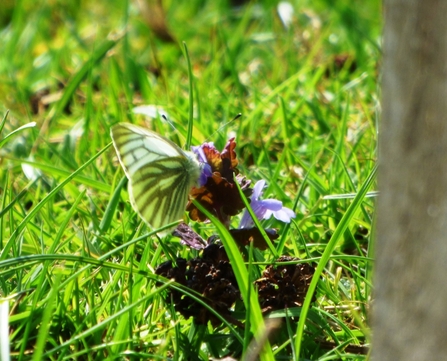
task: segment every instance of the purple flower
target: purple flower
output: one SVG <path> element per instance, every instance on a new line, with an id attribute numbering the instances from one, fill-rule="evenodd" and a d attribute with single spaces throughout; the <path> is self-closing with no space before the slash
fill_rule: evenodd
<path id="1" fill-rule="evenodd" d="M 201 172 L 198 183 L 200 187 L 204 186 L 207 182 L 207 179 L 212 176 L 212 168 L 210 164 L 209 165 L 205 154 L 203 148 L 205 146 L 215 149 L 214 145 L 211 141 L 211 143 L 205 143 L 199 146 L 193 146 L 191 147 L 192 151 L 197 157 L 201 166 Z"/>
<path id="2" fill-rule="evenodd" d="M 211 141 L 210 143 L 203 143 L 202 145 L 196 146 L 191 146 L 191 149 L 193 153 L 195 153 L 200 163 L 207 163 L 207 159 L 204 151 L 203 148 L 205 146 L 211 147 L 215 149 L 214 145 Z"/>
<path id="3" fill-rule="evenodd" d="M 291 219 L 295 217 L 295 213 L 289 208 L 283 207 L 282 202 L 274 199 L 269 199 L 261 200 L 259 199 L 262 194 L 263 189 L 265 185 L 265 180 L 261 180 L 256 183 L 254 187 L 250 205 L 254 213 L 259 220 L 265 219 L 269 219 L 273 215 L 276 219 L 285 223 L 290 223 Z M 249 210 L 245 210 L 240 223 L 239 228 L 246 228 L 253 227 L 254 223 L 248 211 Z"/>

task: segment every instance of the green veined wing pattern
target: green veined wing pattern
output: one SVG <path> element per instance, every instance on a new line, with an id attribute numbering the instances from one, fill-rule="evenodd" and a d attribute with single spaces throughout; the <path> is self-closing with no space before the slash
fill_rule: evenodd
<path id="1" fill-rule="evenodd" d="M 120 162 L 129 181 L 128 189 L 132 206 L 144 221 L 154 228 L 158 228 L 164 225 L 181 219 L 185 209 L 190 189 L 196 184 L 200 175 L 200 166 L 194 154 L 182 150 L 174 143 L 149 130 L 128 123 L 119 123 L 111 128 L 111 136 Z"/>

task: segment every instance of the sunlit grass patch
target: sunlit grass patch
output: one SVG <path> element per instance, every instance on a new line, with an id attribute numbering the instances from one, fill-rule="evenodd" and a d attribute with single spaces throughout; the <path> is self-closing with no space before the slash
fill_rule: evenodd
<path id="1" fill-rule="evenodd" d="M 4 123 L 0 140 L 0 296 L 9 300 L 10 351 L 13 359 L 201 359 L 248 356 L 258 324 L 259 338 L 269 338 L 272 351 L 261 352 L 263 359 L 365 359 L 369 341 L 369 303 L 371 296 L 372 234 L 377 136 L 380 4 L 370 0 L 357 7 L 346 1 L 321 1 L 291 3 L 294 11 L 286 28 L 274 5 L 267 2 L 250 3 L 237 8 L 225 3 L 193 1 L 165 4 L 166 26 L 176 42 L 164 42 L 151 32 L 136 2 L 81 3 L 24 1 L 1 15 L 0 112 Z M 129 122 L 153 130 L 183 148 L 190 133 L 192 146 L 210 142 L 221 152 L 230 138 L 235 138 L 238 172 L 251 181 L 250 190 L 260 179 L 267 182 L 260 199 L 276 199 L 297 215 L 287 224 L 272 217 L 261 221 L 259 229 L 276 229 L 275 236 L 260 249 L 256 243 L 237 244 L 230 230 L 239 229 L 244 204 L 227 219 L 217 217 L 222 223 L 188 221 L 192 231 L 204 240 L 221 240 L 226 259 L 218 259 L 217 266 L 204 260 L 204 251 L 183 244 L 179 237 L 158 238 L 130 207 L 125 178 L 111 144 L 110 127 L 119 122 Z M 234 273 L 231 285 L 239 294 L 224 312 L 203 295 L 211 290 L 193 289 L 177 277 L 162 278 L 156 270 L 167 262 L 176 270 L 181 259 L 190 262 L 185 269 L 193 279 L 199 270 L 190 271 L 193 264 L 215 270 L 202 275 L 206 279 L 225 269 Z M 304 293 L 296 304 L 265 310 L 272 292 L 294 285 L 284 272 L 310 266 L 318 272 L 306 274 L 306 288 L 314 281 L 315 293 Z M 180 301 L 213 318 L 199 321 L 178 311 Z M 192 75 L 192 89 L 182 41 L 188 46 Z M 140 105 L 156 111 L 150 116 L 133 110 Z M 261 318 L 281 320 L 275 328 Z M 261 305 L 256 291 L 264 286 Z M 249 234 L 252 239 L 263 239 L 265 235 Z M 35 121 L 35 126 L 12 132 Z M 190 108 L 191 89 L 195 98 Z"/>

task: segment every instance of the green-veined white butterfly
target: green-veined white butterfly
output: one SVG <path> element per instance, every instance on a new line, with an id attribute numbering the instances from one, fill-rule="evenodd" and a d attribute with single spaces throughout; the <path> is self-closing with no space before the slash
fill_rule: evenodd
<path id="1" fill-rule="evenodd" d="M 111 128 L 111 136 L 120 162 L 129 181 L 128 186 L 130 200 L 134 209 L 146 223 L 155 229 L 182 218 L 188 199 L 188 195 L 192 187 L 197 184 L 201 170 L 197 157 L 192 152 L 184 151 L 171 141 L 149 130 L 127 123 L 118 123 Z"/>

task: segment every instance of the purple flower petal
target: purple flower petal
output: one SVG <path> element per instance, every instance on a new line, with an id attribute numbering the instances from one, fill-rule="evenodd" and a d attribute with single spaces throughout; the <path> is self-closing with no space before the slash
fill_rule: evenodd
<path id="1" fill-rule="evenodd" d="M 291 218 L 295 218 L 296 215 L 295 214 L 291 209 L 284 207 L 282 207 L 282 209 L 273 213 L 273 215 L 276 219 L 285 223 L 290 223 L 291 219 Z"/>
<path id="2" fill-rule="evenodd" d="M 209 177 L 212 177 L 212 170 L 211 166 L 207 163 L 201 163 L 202 167 L 201 168 L 201 172 L 198 183 L 200 187 L 205 185 L 207 182 Z"/>
<path id="3" fill-rule="evenodd" d="M 270 210 L 266 210 L 266 211 L 263 218 L 261 219 L 267 219 L 271 218 L 271 217 L 274 212 L 273 212 Z"/>
<path id="4" fill-rule="evenodd" d="M 208 147 L 214 148 L 214 147 L 213 143 L 205 143 L 199 146 L 192 146 L 191 148 L 192 152 L 196 155 L 201 165 L 201 172 L 198 183 L 200 187 L 204 186 L 207 182 L 208 178 L 212 176 L 212 168 L 210 164 L 208 164 L 206 156 L 203 150 L 203 148 L 206 144 Z"/>
<path id="5" fill-rule="evenodd" d="M 245 210 L 241 219 L 239 226 L 240 229 L 252 227 L 254 223 L 248 211 L 246 210 Z"/>
<path id="6" fill-rule="evenodd" d="M 283 206 L 281 201 L 273 199 L 259 200 L 259 198 L 262 194 L 263 189 L 265 185 L 265 180 L 261 180 L 256 183 L 254 187 L 250 205 L 257 218 L 260 220 L 265 219 L 269 219 L 272 215 L 278 220 L 286 223 L 290 223 L 291 219 L 295 217 L 295 213 L 290 209 Z M 239 228 L 246 228 L 253 227 L 254 223 L 248 211 L 246 210 L 243 215 L 240 223 Z"/>
<path id="7" fill-rule="evenodd" d="M 253 211 L 258 219 L 264 219 L 265 215 L 265 214 L 268 210 L 267 208 L 263 206 L 261 202 L 255 201 L 253 201 L 251 202 L 255 204 L 250 204 L 250 207 L 251 205 Z"/>
<path id="8" fill-rule="evenodd" d="M 191 148 L 192 152 L 196 154 L 198 159 L 200 163 L 207 163 L 207 160 L 205 154 L 203 150 L 203 145 L 199 146 L 191 146 Z"/>
<path id="9" fill-rule="evenodd" d="M 262 206 L 272 211 L 277 211 L 281 210 L 282 206 L 282 202 L 274 199 L 264 199 L 266 200 L 257 201 L 262 204 Z"/>
<path id="10" fill-rule="evenodd" d="M 262 192 L 266 182 L 263 180 L 261 180 L 257 182 L 254 187 L 252 196 L 251 197 L 252 200 L 257 200 L 262 194 Z"/>

